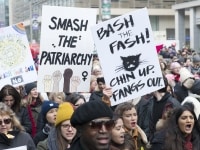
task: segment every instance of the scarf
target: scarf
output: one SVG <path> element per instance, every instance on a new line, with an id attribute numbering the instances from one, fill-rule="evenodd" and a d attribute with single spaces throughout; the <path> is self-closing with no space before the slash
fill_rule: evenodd
<path id="1" fill-rule="evenodd" d="M 31 135 L 33 138 L 36 134 L 36 124 L 34 120 L 33 115 L 31 110 L 31 106 L 29 105 L 27 106 L 28 110 L 28 114 L 32 125 L 32 130 Z"/>
<path id="2" fill-rule="evenodd" d="M 185 138 L 184 149 L 185 150 L 192 150 L 193 149 L 191 139 L 192 138 L 191 134 L 189 135 Z"/>

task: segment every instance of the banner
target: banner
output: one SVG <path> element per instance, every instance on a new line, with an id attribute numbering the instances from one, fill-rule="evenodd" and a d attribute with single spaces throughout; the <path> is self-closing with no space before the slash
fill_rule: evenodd
<path id="1" fill-rule="evenodd" d="M 138 97 L 152 92 L 162 88 L 164 84 L 158 58 L 154 41 L 148 13 L 146 8 L 144 8 L 112 19 L 98 24 L 92 27 L 92 32 L 93 36 L 104 75 L 105 79 L 107 85 L 111 87 L 113 91 L 113 97 L 112 95 L 111 105 L 115 105 Z"/>
<path id="2" fill-rule="evenodd" d="M 77 8 L 73 8 L 54 6 L 43 6 L 42 13 L 41 41 L 40 44 L 40 52 L 39 56 L 40 64 L 38 72 L 38 91 L 43 92 L 82 92 L 87 92 L 89 91 L 91 71 L 92 59 L 92 52 L 94 49 L 94 43 L 92 37 L 91 31 L 90 27 L 96 24 L 96 9 Z"/>
<path id="3" fill-rule="evenodd" d="M 23 24 L 18 24 L 3 28 L 0 28 L 0 87 L 2 88 L 4 85 L 9 84 L 15 87 L 21 85 L 23 85 L 27 83 L 36 81 L 37 79 L 37 74 L 32 57 L 30 49 L 25 30 Z"/>

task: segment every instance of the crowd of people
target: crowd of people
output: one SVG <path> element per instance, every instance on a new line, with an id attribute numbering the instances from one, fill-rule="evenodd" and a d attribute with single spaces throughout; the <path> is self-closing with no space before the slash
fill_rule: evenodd
<path id="1" fill-rule="evenodd" d="M 98 56 L 94 55 L 91 75 L 90 90 L 90 95 L 87 99 L 83 93 L 67 93 L 61 92 L 39 93 L 37 90 L 37 82 L 29 83 L 23 86 L 15 87 L 8 85 L 3 86 L 0 92 L 0 149 L 6 149 L 24 146 L 29 150 L 200 150 L 200 126 L 199 117 L 200 111 L 198 106 L 200 106 L 200 57 L 197 52 L 184 48 L 179 51 L 174 51 L 173 44 L 171 47 L 162 49 L 158 54 L 159 59 L 165 85 L 163 88 L 148 94 L 142 96 L 136 100 L 132 100 L 119 104 L 115 106 L 111 106 L 110 98 L 112 95 L 112 89 L 106 85 Z"/>

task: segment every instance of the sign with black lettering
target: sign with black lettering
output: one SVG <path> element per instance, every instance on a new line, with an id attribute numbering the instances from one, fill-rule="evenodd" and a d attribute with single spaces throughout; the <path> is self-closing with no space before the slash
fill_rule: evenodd
<path id="1" fill-rule="evenodd" d="M 42 13 L 41 41 L 40 54 L 40 64 L 38 72 L 38 91 L 43 92 L 87 92 L 89 91 L 91 71 L 92 59 L 92 52 L 94 49 L 94 43 L 92 37 L 91 30 L 91 26 L 96 24 L 96 9 L 77 8 L 73 8 L 54 6 L 43 6 Z"/>
<path id="2" fill-rule="evenodd" d="M 110 86 L 113 90 L 113 94 L 112 98 L 111 105 L 115 105 L 138 97 L 152 92 L 162 88 L 164 84 L 160 67 L 157 55 L 155 43 L 154 43 L 152 31 L 149 19 L 148 13 L 146 8 L 144 8 L 112 19 L 107 21 L 102 22 L 96 25 L 92 28 L 92 32 L 93 36 L 104 74 L 106 85 Z"/>
<path id="3" fill-rule="evenodd" d="M 0 28 L 0 87 L 1 89 L 4 85 L 9 84 L 15 87 L 26 84 L 32 82 L 37 81 L 37 74 L 34 63 L 32 57 L 28 41 L 26 34 L 25 29 L 22 23 L 21 23 L 2 28 Z"/>

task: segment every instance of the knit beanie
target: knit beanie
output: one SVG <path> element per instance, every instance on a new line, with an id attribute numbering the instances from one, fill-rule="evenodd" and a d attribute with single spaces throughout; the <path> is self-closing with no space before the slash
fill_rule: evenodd
<path id="1" fill-rule="evenodd" d="M 172 62 L 170 66 L 170 70 L 174 70 L 173 69 L 181 67 L 180 63 L 176 62 Z"/>
<path id="2" fill-rule="evenodd" d="M 90 101 L 83 104 L 75 110 L 72 116 L 70 121 L 71 121 L 72 126 L 77 127 L 75 126 L 79 126 L 89 122 L 95 119 L 103 117 L 107 117 L 112 118 L 113 114 L 113 112 L 109 106 L 108 106 L 103 102 L 99 100 L 94 100 L 96 101 Z"/>
<path id="3" fill-rule="evenodd" d="M 24 88 L 25 88 L 26 94 L 28 95 L 32 89 L 37 87 L 38 86 L 34 83 L 30 83 L 26 84 Z"/>
<path id="4" fill-rule="evenodd" d="M 184 68 L 181 68 L 179 73 L 180 75 L 180 82 L 183 83 L 186 79 L 190 78 L 194 78 L 194 76 L 188 69 L 183 67 Z"/>
<path id="5" fill-rule="evenodd" d="M 58 104 L 52 101 L 46 100 L 42 103 L 42 106 L 41 111 L 44 117 L 45 117 L 48 111 L 53 108 L 58 108 Z"/>
<path id="6" fill-rule="evenodd" d="M 180 82 L 188 89 L 190 89 L 194 83 L 194 76 L 188 69 L 183 67 L 182 69 L 181 67 L 179 74 L 180 72 Z"/>
<path id="7" fill-rule="evenodd" d="M 71 120 L 70 119 L 74 111 L 74 109 L 71 103 L 67 102 L 63 102 L 65 103 L 61 103 L 59 106 L 57 113 L 55 125 L 56 126 L 62 122 L 67 120 Z"/>
<path id="8" fill-rule="evenodd" d="M 199 63 L 200 61 L 200 56 L 198 55 L 194 55 L 193 58 L 193 63 Z"/>

